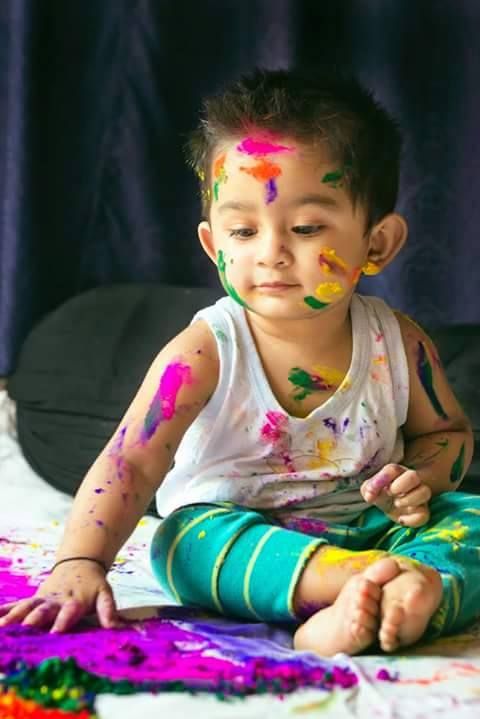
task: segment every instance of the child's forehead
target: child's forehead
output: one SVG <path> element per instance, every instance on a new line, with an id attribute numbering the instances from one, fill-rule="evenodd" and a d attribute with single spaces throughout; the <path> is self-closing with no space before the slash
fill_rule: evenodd
<path id="1" fill-rule="evenodd" d="M 214 148 L 211 159 L 212 167 L 214 171 L 219 165 L 230 164 L 234 166 L 240 162 L 250 159 L 256 161 L 266 159 L 272 162 L 278 162 L 287 159 L 296 162 L 308 164 L 316 167 L 325 166 L 330 166 L 335 163 L 328 145 L 326 141 L 306 141 L 284 134 L 269 134 L 252 132 L 247 134 L 225 140 Z"/>

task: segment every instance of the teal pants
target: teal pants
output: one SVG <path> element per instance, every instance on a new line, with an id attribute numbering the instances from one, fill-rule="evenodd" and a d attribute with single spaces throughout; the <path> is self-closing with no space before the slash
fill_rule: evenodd
<path id="1" fill-rule="evenodd" d="M 430 500 L 431 517 L 428 523 L 417 529 L 408 528 L 392 523 L 386 515 L 375 507 L 369 508 L 358 518 L 346 524 L 320 523 L 318 536 L 284 528 L 266 513 L 230 503 L 200 504 L 185 506 L 175 511 L 162 522 L 152 539 L 151 558 L 153 571 L 164 591 L 180 604 L 213 610 L 232 617 L 269 622 L 299 622 L 293 607 L 295 589 L 304 567 L 319 546 L 326 543 L 350 550 L 376 549 L 411 558 L 435 568 L 441 575 L 444 590 L 442 601 L 427 630 L 427 636 L 431 638 L 457 631 L 480 615 L 480 497 L 460 492 L 448 492 Z"/>

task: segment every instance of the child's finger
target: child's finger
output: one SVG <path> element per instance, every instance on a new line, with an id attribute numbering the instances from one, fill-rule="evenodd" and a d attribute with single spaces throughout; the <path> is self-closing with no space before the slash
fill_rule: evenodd
<path id="1" fill-rule="evenodd" d="M 388 464 L 362 484 L 362 494 L 366 500 L 370 502 L 377 497 L 384 490 L 388 489 L 396 479 L 405 472 L 405 468 L 399 465 L 393 464 Z"/>
<path id="2" fill-rule="evenodd" d="M 389 488 L 390 494 L 395 495 L 403 494 L 413 490 L 422 484 L 421 479 L 416 471 L 407 469 L 397 478 L 392 482 Z"/>
<path id="3" fill-rule="evenodd" d="M 58 604 L 44 601 L 43 603 L 33 609 L 23 620 L 22 624 L 28 626 L 43 627 L 52 623 L 58 614 L 60 607 Z"/>
<path id="4" fill-rule="evenodd" d="M 428 485 L 422 484 L 420 486 L 404 495 L 405 496 L 396 497 L 394 501 L 394 505 L 396 508 L 411 507 L 417 507 L 425 504 L 431 499 L 431 491 Z"/>
<path id="5" fill-rule="evenodd" d="M 424 506 L 419 508 L 420 507 L 411 508 L 411 512 L 408 512 L 408 507 L 406 512 L 399 517 L 398 521 L 403 525 L 409 527 L 418 527 L 423 525 L 427 523 L 430 517 L 430 512 L 427 506 Z"/>
<path id="6" fill-rule="evenodd" d="M 44 599 L 40 597 L 33 597 L 17 602 L 13 602 L 2 606 L 2 612 L 4 608 L 6 611 L 0 618 L 0 626 L 20 622 L 37 606 L 42 603 L 43 603 Z"/>
<path id="7" fill-rule="evenodd" d="M 50 630 L 51 633 L 61 633 L 74 626 L 85 613 L 85 608 L 83 604 L 77 600 L 73 599 L 62 605 Z"/>
<path id="8" fill-rule="evenodd" d="M 99 593 L 97 598 L 96 607 L 97 615 L 99 619 L 101 626 L 105 628 L 112 628 L 122 624 L 117 612 L 116 607 L 111 590 L 105 586 Z"/>

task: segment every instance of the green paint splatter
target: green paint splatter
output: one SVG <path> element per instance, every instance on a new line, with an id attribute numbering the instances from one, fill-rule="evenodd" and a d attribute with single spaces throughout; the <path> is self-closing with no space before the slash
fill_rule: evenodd
<path id="1" fill-rule="evenodd" d="M 301 401 L 311 394 L 315 388 L 313 386 L 313 378 L 306 371 L 299 368 L 293 368 L 290 372 L 288 376 L 289 381 L 295 386 L 293 396 L 296 401 Z"/>
<path id="2" fill-rule="evenodd" d="M 214 327 L 214 331 L 217 338 L 222 342 L 227 342 L 228 340 L 228 338 L 226 334 L 220 329 L 216 327 Z"/>
<path id="3" fill-rule="evenodd" d="M 415 470 L 430 463 L 442 452 L 448 449 L 449 443 L 448 439 L 444 439 L 434 443 L 441 449 L 435 451 L 434 453 L 427 457 L 422 459 L 423 453 L 421 452 L 415 455 L 409 462 L 410 463 L 403 462 L 404 466 L 410 469 Z M 418 462 L 415 461 L 418 459 Z"/>
<path id="4" fill-rule="evenodd" d="M 330 304 L 328 303 L 324 303 L 316 299 L 315 297 L 311 296 L 306 296 L 308 297 L 304 297 L 304 302 L 312 308 L 315 309 L 322 309 L 328 306 Z"/>
<path id="5" fill-rule="evenodd" d="M 313 375 L 298 367 L 295 367 L 290 370 L 288 377 L 289 381 L 296 387 L 293 391 L 294 400 L 301 401 L 315 391 L 326 391 L 336 387 L 318 375 Z"/>
<path id="6" fill-rule="evenodd" d="M 417 372 L 423 387 L 434 409 L 441 418 L 445 420 L 448 419 L 448 415 L 443 408 L 436 394 L 433 383 L 433 369 L 428 357 L 425 344 L 421 341 L 418 341 Z"/>
<path id="7" fill-rule="evenodd" d="M 464 467 L 465 447 L 465 443 L 463 443 L 457 458 L 453 464 L 450 475 L 450 482 L 454 483 L 458 482 L 462 479 Z"/>
<path id="8" fill-rule="evenodd" d="M 337 171 L 330 172 L 325 174 L 322 179 L 322 183 L 325 183 L 330 185 L 335 189 L 342 186 L 344 177 L 344 172 L 341 170 L 335 170 Z"/>
<path id="9" fill-rule="evenodd" d="M 226 275 L 226 263 L 224 254 L 222 250 L 219 250 L 217 256 L 217 265 L 220 277 L 221 282 L 224 288 L 228 295 L 243 307 L 251 310 L 247 303 L 240 297 L 234 287 L 228 282 Z"/>

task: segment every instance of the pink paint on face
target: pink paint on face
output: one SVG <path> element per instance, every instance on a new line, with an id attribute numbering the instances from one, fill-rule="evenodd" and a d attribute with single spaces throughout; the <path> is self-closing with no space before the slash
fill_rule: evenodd
<path id="1" fill-rule="evenodd" d="M 183 385 L 192 383 L 192 375 L 190 366 L 180 362 L 172 362 L 165 369 L 161 377 L 158 389 L 155 394 L 146 416 L 140 439 L 141 444 L 145 444 L 153 435 L 161 421 L 166 420 L 171 420 L 175 414 L 177 397 L 180 390 Z"/>
<path id="2" fill-rule="evenodd" d="M 252 137 L 247 137 L 235 148 L 240 152 L 251 155 L 263 155 L 284 152 L 290 152 L 295 150 L 295 148 L 273 143 Z"/>

